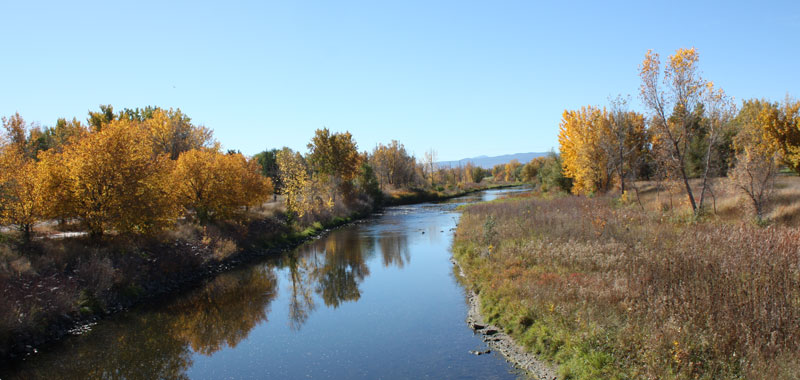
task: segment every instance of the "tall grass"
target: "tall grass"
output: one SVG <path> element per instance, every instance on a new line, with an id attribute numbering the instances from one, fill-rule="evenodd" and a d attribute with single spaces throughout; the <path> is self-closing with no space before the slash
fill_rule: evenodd
<path id="1" fill-rule="evenodd" d="M 800 371 L 800 231 L 783 226 L 758 227 L 750 223 L 728 223 L 675 218 L 673 213 L 656 213 L 641 209 L 638 205 L 620 206 L 609 198 L 566 197 L 549 200 L 529 198 L 469 206 L 460 220 L 454 249 L 474 288 L 481 293 L 483 311 L 492 322 L 498 323 L 535 352 L 559 363 L 564 378 L 588 378 L 717 379 L 721 378 L 794 379 Z"/>

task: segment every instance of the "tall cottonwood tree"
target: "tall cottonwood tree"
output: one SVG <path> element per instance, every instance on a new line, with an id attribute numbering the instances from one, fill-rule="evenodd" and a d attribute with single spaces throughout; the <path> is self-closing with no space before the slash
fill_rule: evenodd
<path id="1" fill-rule="evenodd" d="M 564 171 L 564 175 L 573 180 L 572 192 L 576 194 L 588 194 L 600 191 L 606 191 L 611 183 L 611 174 L 609 170 L 609 157 L 601 147 L 602 143 L 609 135 L 609 118 L 606 110 L 591 106 L 587 106 L 575 111 L 565 110 L 562 117 L 558 139 Z"/>
<path id="2" fill-rule="evenodd" d="M 651 114 L 650 123 L 655 151 L 660 154 L 659 161 L 662 165 L 666 165 L 671 173 L 681 181 L 693 212 L 699 213 L 703 207 L 696 200 L 689 182 L 689 175 L 687 169 L 692 143 L 700 138 L 705 138 L 703 129 L 697 127 L 696 119 L 698 112 L 706 108 L 707 92 L 709 88 L 706 81 L 700 75 L 697 65 L 699 56 L 695 48 L 685 49 L 678 49 L 663 68 L 663 78 L 659 55 L 651 51 L 647 52 L 640 68 L 640 76 L 642 83 L 640 87 L 640 96 Z M 708 163 L 710 151 L 706 151 L 699 161 Z M 707 177 L 709 171 L 705 170 L 703 176 Z"/>

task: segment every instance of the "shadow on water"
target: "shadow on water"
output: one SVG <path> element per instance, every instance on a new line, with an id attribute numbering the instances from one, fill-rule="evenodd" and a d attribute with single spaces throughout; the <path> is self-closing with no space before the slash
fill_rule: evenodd
<path id="1" fill-rule="evenodd" d="M 481 362 L 465 353 L 482 343 L 465 329 L 463 291 L 450 275 L 449 244 L 457 216 L 452 210 L 460 204 L 492 199 L 516 189 L 473 194 L 444 203 L 394 207 L 366 223 L 345 227 L 304 245 L 283 256 L 222 274 L 196 290 L 104 320 L 85 334 L 68 338 L 10 369 L 0 371 L 1 379 L 94 379 L 175 379 L 229 377 L 260 378 L 266 373 L 236 372 L 229 369 L 230 364 L 216 364 L 218 372 L 206 372 L 206 362 L 236 361 L 221 354 L 252 355 L 255 351 L 276 361 L 271 366 L 280 367 L 281 355 L 285 353 L 289 367 L 304 366 L 309 368 L 276 371 L 277 377 L 349 377 L 372 378 L 379 374 L 394 377 L 418 376 L 417 370 L 436 377 L 513 378 L 509 367 L 499 358 Z M 323 352 L 314 355 L 332 356 L 331 361 L 308 362 L 309 358 L 294 358 L 321 346 L 319 339 L 325 339 L 324 347 L 347 345 L 354 355 L 366 356 L 395 344 L 394 351 L 381 354 L 377 363 L 338 356 Z M 311 331 L 301 331 L 315 313 L 321 313 Z M 432 331 L 424 331 L 410 320 L 426 321 Z M 365 282 L 372 275 L 368 289 L 373 298 L 363 299 Z M 360 336 L 334 331 L 337 327 L 365 334 Z M 414 342 L 426 340 L 428 347 L 416 346 Z M 278 325 L 267 321 L 273 309 L 272 319 L 279 320 Z M 393 356 L 407 355 L 406 364 Z M 355 343 L 347 339 L 363 339 Z"/>

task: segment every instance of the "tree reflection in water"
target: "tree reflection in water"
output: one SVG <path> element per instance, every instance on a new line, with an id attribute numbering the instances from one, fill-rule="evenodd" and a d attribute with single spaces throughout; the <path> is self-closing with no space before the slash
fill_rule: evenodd
<path id="1" fill-rule="evenodd" d="M 273 263 L 253 266 L 222 274 L 201 288 L 153 309 L 130 312 L 102 322 L 84 336 L 68 339 L 29 362 L 22 362 L 11 377 L 0 372 L 1 378 L 128 379 L 187 379 L 186 370 L 192 366 L 192 352 L 211 355 L 226 347 L 235 347 L 244 340 L 257 325 L 267 321 L 270 305 L 277 295 L 277 279 Z M 383 266 L 403 268 L 410 260 L 407 234 L 399 231 L 385 230 L 366 235 L 360 228 L 345 228 L 333 232 L 321 239 L 305 244 L 278 261 L 278 265 L 288 267 L 289 325 L 294 330 L 300 329 L 315 309 L 315 298 L 319 296 L 326 307 L 339 308 L 343 303 L 358 301 L 361 296 L 361 283 L 371 274 L 367 262 L 380 251 Z"/>
<path id="2" fill-rule="evenodd" d="M 313 279 L 313 268 L 306 257 L 300 257 L 294 252 L 289 255 L 289 265 L 291 285 L 291 294 L 289 308 L 289 319 L 290 327 L 294 330 L 299 330 L 306 321 L 310 314 L 315 309 L 315 305 L 311 289 L 311 282 Z"/>
<path id="3" fill-rule="evenodd" d="M 373 251 L 374 243 L 369 239 L 364 239 L 356 229 L 346 228 L 335 232 L 321 239 L 307 243 L 289 254 L 288 264 L 291 283 L 291 293 L 289 311 L 290 327 L 295 330 L 300 329 L 315 308 L 312 290 L 321 297 L 326 306 L 337 308 L 342 302 L 357 301 L 360 297 L 359 285 L 370 272 L 363 253 Z"/>
<path id="4" fill-rule="evenodd" d="M 259 267 L 232 275 L 220 275 L 202 290 L 180 300 L 169 307 L 169 312 L 175 316 L 173 323 L 173 333 L 180 337 L 189 344 L 194 351 L 207 355 L 211 355 L 226 345 L 233 348 L 259 323 L 266 321 L 270 303 L 276 296 L 276 278 L 273 271 L 265 266 Z"/>
<path id="5" fill-rule="evenodd" d="M 15 379 L 187 379 L 186 371 L 192 364 L 192 350 L 209 356 L 224 346 L 234 347 L 258 324 L 266 320 L 270 303 L 276 296 L 276 277 L 271 267 L 259 266 L 220 275 L 201 289 L 190 293 L 173 302 L 169 306 L 152 311 L 133 312 L 99 323 L 89 334 L 64 341 L 51 351 L 38 355 L 35 361 L 21 363 L 14 374 Z"/>
<path id="6" fill-rule="evenodd" d="M 410 252 L 408 248 L 408 237 L 407 233 L 393 232 L 389 232 L 378 237 L 378 243 L 381 250 L 384 266 L 389 267 L 393 265 L 399 268 L 403 268 L 406 264 L 410 262 Z"/>
<path id="7" fill-rule="evenodd" d="M 322 239 L 305 244 L 290 254 L 287 261 L 291 284 L 291 293 L 289 309 L 290 328 L 299 330 L 316 307 L 311 289 L 320 297 L 326 306 L 337 308 L 344 302 L 357 301 L 361 298 L 360 284 L 371 273 L 366 261 L 376 253 L 376 241 L 381 250 L 384 267 L 395 266 L 402 269 L 410 260 L 407 235 L 402 232 L 383 232 L 374 237 L 362 234 L 358 229 L 349 228 L 338 230 Z"/>

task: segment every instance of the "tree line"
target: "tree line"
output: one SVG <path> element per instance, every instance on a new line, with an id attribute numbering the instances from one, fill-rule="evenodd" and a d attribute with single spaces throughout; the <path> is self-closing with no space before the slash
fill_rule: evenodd
<path id="1" fill-rule="evenodd" d="M 576 194 L 590 194 L 608 191 L 617 185 L 623 194 L 630 189 L 639 190 L 631 184 L 638 179 L 669 180 L 679 184 L 694 215 L 702 213 L 707 206 L 708 198 L 714 196 L 714 177 L 728 176 L 733 186 L 749 199 L 756 216 L 761 221 L 780 165 L 800 174 L 800 102 L 788 97 L 781 103 L 760 99 L 744 100 L 739 108 L 730 96 L 700 75 L 698 66 L 699 56 L 695 48 L 677 50 L 663 66 L 658 54 L 649 50 L 638 70 L 641 81 L 639 96 L 646 109 L 646 114 L 630 110 L 629 99 L 619 96 L 611 101 L 608 107 L 585 106 L 579 110 L 564 110 L 558 136 L 563 175 L 569 180 L 562 188 Z M 689 180 L 697 182 L 695 190 Z"/>
<path id="2" fill-rule="evenodd" d="M 376 145 L 372 151 L 361 151 L 350 132 L 333 133 L 326 128 L 317 130 L 303 153 L 288 148 L 265 150 L 249 158 L 232 149 L 224 153 L 210 128 L 196 124 L 180 110 L 149 107 L 115 111 L 111 105 L 102 105 L 98 111 L 89 111 L 86 121 L 58 119 L 54 126 L 44 127 L 26 121 L 18 114 L 2 118 L 3 130 L 0 136 L 0 226 L 13 226 L 20 231 L 24 241 L 30 241 L 34 225 L 42 221 L 79 222 L 90 236 L 97 238 L 111 232 L 118 234 L 150 234 L 169 228 L 182 218 L 200 225 L 238 218 L 250 208 L 281 197 L 289 220 L 304 225 L 370 209 L 381 202 L 384 194 L 402 190 L 455 191 L 477 184 L 484 180 L 514 182 L 522 180 L 526 173 L 517 161 L 489 170 L 468 164 L 463 167 L 439 167 L 436 163 L 436 151 L 430 150 L 421 161 L 409 153 L 398 140 Z"/>
<path id="3" fill-rule="evenodd" d="M 0 149 L 0 224 L 17 226 L 25 240 L 30 240 L 33 225 L 44 220 L 78 220 L 92 237 L 99 237 L 108 232 L 144 234 L 162 230 L 183 216 L 204 225 L 212 220 L 229 217 L 241 208 L 261 203 L 272 193 L 272 185 L 269 179 L 261 175 L 258 163 L 235 152 L 223 153 L 208 128 L 192 124 L 191 120 L 179 110 L 168 110 L 152 107 L 114 112 L 112 106 L 102 106 L 100 112 L 90 112 L 86 124 L 76 119 L 69 121 L 60 118 L 55 126 L 45 128 L 27 123 L 19 114 L 2 119 L 4 128 Z"/>

